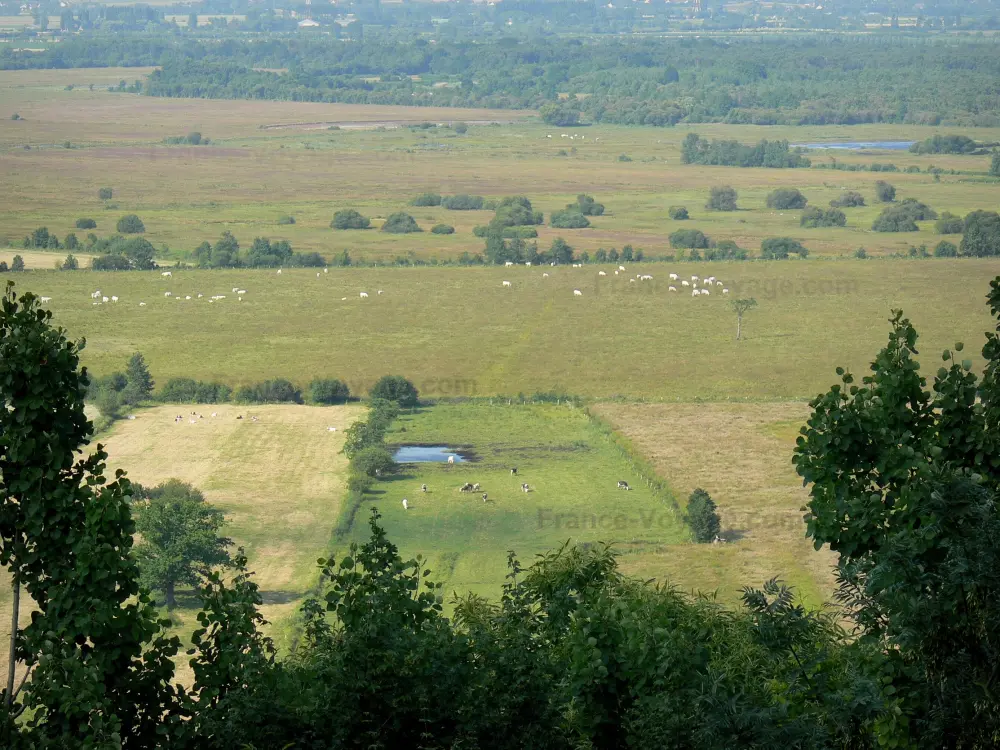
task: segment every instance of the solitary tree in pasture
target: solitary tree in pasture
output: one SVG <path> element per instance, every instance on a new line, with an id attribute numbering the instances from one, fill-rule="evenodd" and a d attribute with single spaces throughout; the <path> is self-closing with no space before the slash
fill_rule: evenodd
<path id="1" fill-rule="evenodd" d="M 172 610 L 176 605 L 176 588 L 177 584 L 198 585 L 212 568 L 232 564 L 227 548 L 232 544 L 230 539 L 220 536 L 219 532 L 225 522 L 223 512 L 206 502 L 202 493 L 191 485 L 175 479 L 148 489 L 135 485 L 136 495 L 133 510 L 136 521 L 136 530 L 142 537 L 134 549 L 140 567 L 142 582 L 150 589 L 164 592 L 166 607 Z"/>
<path id="2" fill-rule="evenodd" d="M 126 402 L 134 404 L 151 398 L 155 383 L 141 353 L 136 352 L 129 359 L 126 369 L 126 384 L 123 394 Z"/>
<path id="3" fill-rule="evenodd" d="M 737 299 L 732 301 L 731 306 L 737 316 L 737 333 L 736 340 L 741 340 L 743 315 L 749 310 L 757 307 L 757 302 L 755 298 L 749 298 L 747 299 Z"/>
<path id="4" fill-rule="evenodd" d="M 1000 177 L 1000 150 L 994 150 L 992 154 L 991 163 L 989 171 L 990 175 Z"/>
<path id="5" fill-rule="evenodd" d="M 687 522 L 693 533 L 696 542 L 705 543 L 713 541 L 718 535 L 721 529 L 720 517 L 716 511 L 717 506 L 709 494 L 704 489 L 698 488 L 693 491 L 689 498 L 686 517 Z"/>
<path id="6" fill-rule="evenodd" d="M 25 264 L 22 255 L 15 255 L 12 260 L 10 268 L 11 272 L 23 272 L 25 269 Z"/>
<path id="7" fill-rule="evenodd" d="M 705 208 L 718 211 L 738 211 L 737 202 L 738 195 L 735 189 L 729 186 L 717 186 L 711 188 L 708 202 Z"/>

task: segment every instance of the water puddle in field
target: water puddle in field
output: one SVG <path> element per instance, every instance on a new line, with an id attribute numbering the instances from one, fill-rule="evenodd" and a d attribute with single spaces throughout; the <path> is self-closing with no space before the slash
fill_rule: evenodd
<path id="1" fill-rule="evenodd" d="M 405 445 L 398 448 L 393 457 L 397 463 L 448 462 L 449 457 L 453 457 L 453 463 L 459 463 L 472 460 L 472 455 L 470 451 L 457 449 L 446 445 Z"/>
<path id="2" fill-rule="evenodd" d="M 790 147 L 810 149 L 867 150 L 871 149 L 892 150 L 904 150 L 913 145 L 914 141 L 860 141 L 856 142 L 830 142 L 816 143 L 790 144 Z"/>

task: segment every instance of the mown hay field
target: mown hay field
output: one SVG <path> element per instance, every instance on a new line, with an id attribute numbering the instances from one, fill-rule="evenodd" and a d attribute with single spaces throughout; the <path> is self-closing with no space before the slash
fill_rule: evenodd
<path id="1" fill-rule="evenodd" d="M 962 340 L 977 363 L 984 331 L 992 327 L 985 299 L 990 279 L 1000 273 L 999 260 L 807 261 L 631 265 L 616 277 L 612 266 L 575 268 L 389 268 L 310 270 L 204 271 L 175 269 L 169 279 L 156 272 L 113 273 L 36 271 L 15 276 L 17 288 L 53 298 L 47 305 L 71 336 L 87 338 L 83 361 L 100 375 L 121 369 L 132 352 L 142 351 L 161 385 L 174 376 L 217 380 L 234 386 L 282 376 L 304 388 L 313 377 L 340 377 L 360 396 L 383 374 L 400 374 L 412 379 L 427 398 L 557 391 L 597 398 L 617 396 L 655 400 L 766 400 L 811 397 L 831 384 L 837 365 L 861 372 L 885 341 L 892 308 L 902 308 L 920 330 L 922 347 L 932 353 Z M 719 277 L 731 293 L 692 298 L 686 288 L 666 278 L 670 272 Z M 746 314 L 743 341 L 735 341 L 736 319 L 729 300 L 753 296 L 760 306 Z M 120 297 L 118 304 L 94 304 L 91 293 Z M 655 278 L 630 284 L 626 278 L 641 272 Z M 231 289 L 245 290 L 242 302 Z"/>
<path id="2" fill-rule="evenodd" d="M 449 259 L 484 248 L 471 229 L 490 220 L 490 212 L 406 207 L 413 197 L 423 192 L 480 194 L 489 197 L 523 193 L 546 215 L 588 192 L 608 209 L 585 230 L 538 229 L 542 248 L 561 235 L 581 252 L 632 244 L 654 255 L 670 254 L 669 235 L 678 228 L 697 227 L 716 240 L 730 239 L 755 253 L 766 236 L 790 236 L 801 240 L 814 255 L 849 256 L 862 246 L 870 256 L 907 252 L 910 246 L 937 244 L 932 222 L 923 222 L 919 233 L 875 233 L 869 228 L 883 206 L 874 203 L 873 182 L 887 178 L 897 186 L 899 198 L 913 197 L 956 214 L 998 207 L 1000 184 L 986 177 L 989 156 L 912 155 L 904 151 L 813 152 L 814 163 L 882 163 L 960 171 L 934 180 L 933 174 L 850 172 L 821 169 L 744 169 L 680 164 L 680 143 L 688 132 L 752 143 L 762 138 L 808 142 L 858 140 L 920 140 L 937 133 L 959 132 L 985 141 L 1000 140 L 1000 130 L 905 126 L 809 127 L 804 128 L 703 125 L 665 129 L 598 126 L 566 130 L 547 126 L 523 112 L 267 102 L 162 99 L 107 91 L 107 84 L 141 79 L 149 69 L 0 72 L 0 89 L 5 105 L 0 121 L 0 177 L 9 188 L 0 211 L 0 239 L 15 244 L 36 227 L 45 226 L 62 238 L 80 217 L 95 218 L 100 236 L 111 234 L 119 215 L 138 212 L 146 224 L 148 238 L 169 257 L 186 257 L 196 246 L 231 230 L 246 246 L 257 236 L 289 240 L 297 250 L 319 252 L 329 257 L 347 248 L 355 258 L 386 261 L 401 257 Z M 813 205 L 824 206 L 846 189 L 862 191 L 870 205 L 848 211 L 847 228 L 805 229 L 799 226 L 800 211 L 772 211 L 765 206 L 767 193 L 778 187 L 799 187 Z M 328 228 L 334 211 L 352 207 L 371 217 L 376 228 L 389 213 L 409 209 L 425 232 L 393 236 L 376 230 L 338 232 Z M 710 187 L 726 184 L 738 189 L 740 212 L 710 212 L 703 209 Z M 208 146 L 167 146 L 163 139 L 196 131 L 212 141 Z M 424 129 L 405 127 L 423 122 L 509 123 L 472 125 L 464 136 L 447 127 Z M 669 220 L 665 212 L 670 205 L 687 205 L 693 218 L 683 223 Z M 426 231 L 439 222 L 455 226 L 454 235 L 433 235 Z M 113 201 L 97 200 L 99 187 L 113 187 Z M 278 225 L 282 216 L 295 216 L 295 225 Z"/>

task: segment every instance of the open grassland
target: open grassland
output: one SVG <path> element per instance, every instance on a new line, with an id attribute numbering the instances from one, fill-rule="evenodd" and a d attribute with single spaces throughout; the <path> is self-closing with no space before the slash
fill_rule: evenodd
<path id="1" fill-rule="evenodd" d="M 923 348 L 932 353 L 963 340 L 978 367 L 983 332 L 993 326 L 985 302 L 989 281 L 1000 272 L 1000 260 L 807 261 L 643 265 L 600 278 L 597 268 L 411 268 L 331 269 L 329 273 L 287 269 L 280 276 L 272 271 L 222 271 L 174 270 L 172 279 L 155 272 L 32 272 L 16 277 L 19 290 L 50 296 L 56 322 L 87 341 L 83 362 L 100 375 L 121 369 L 133 351 L 142 351 L 159 383 L 181 376 L 239 384 L 283 376 L 304 387 L 313 377 L 341 377 L 360 395 L 381 375 L 393 373 L 409 376 L 427 397 L 530 393 L 553 390 L 593 397 L 624 396 L 660 400 L 809 398 L 829 385 L 839 364 L 860 373 L 885 341 L 891 308 L 903 308 L 920 331 Z M 693 299 L 687 291 L 668 292 L 670 271 L 719 277 L 732 292 Z M 728 299 L 754 296 L 761 305 L 745 316 L 745 341 L 735 342 L 736 321 Z M 120 296 L 118 304 L 94 305 L 91 292 Z M 626 282 L 638 269 L 655 277 L 652 281 Z M 231 289 L 247 291 L 241 303 Z"/>
<path id="2" fill-rule="evenodd" d="M 367 539 L 369 508 L 377 505 L 391 540 L 399 546 L 404 558 L 422 553 L 446 594 L 471 592 L 496 599 L 505 576 L 508 549 L 516 552 L 524 565 L 532 563 L 535 554 L 556 548 L 568 540 L 574 543 L 613 541 L 627 564 L 649 570 L 667 571 L 675 548 L 688 546 L 688 534 L 668 497 L 653 492 L 635 476 L 613 445 L 580 408 L 563 405 L 516 405 L 442 404 L 400 417 L 386 441 L 399 444 L 444 444 L 472 452 L 472 460 L 461 464 L 425 463 L 404 465 L 402 473 L 376 485 L 376 493 L 355 510 L 351 539 Z M 465 482 L 480 483 L 489 500 L 483 502 L 481 492 L 463 493 L 458 490 Z M 628 492 L 616 489 L 617 480 L 626 480 L 634 489 Z M 411 503 L 408 511 L 402 507 L 403 496 Z M 530 492 L 522 492 L 521 483 L 528 483 Z M 428 484 L 428 493 L 420 491 L 421 484 Z"/>
<path id="3" fill-rule="evenodd" d="M 74 254 L 81 267 L 86 267 L 93 256 L 85 253 L 78 253 L 65 250 L 59 251 L 21 250 L 16 249 L 4 250 L 0 249 L 0 261 L 6 262 L 9 267 L 15 256 L 20 255 L 24 261 L 26 269 L 52 270 L 56 263 L 62 264 L 68 254 Z"/>
<path id="4" fill-rule="evenodd" d="M 846 228 L 802 229 L 798 211 L 771 211 L 764 206 L 767 193 L 777 187 L 799 187 L 814 205 L 824 206 L 845 189 L 860 190 L 873 203 L 873 182 L 887 178 L 898 187 L 898 198 L 917 197 L 937 209 L 963 215 L 973 209 L 997 209 L 1000 184 L 985 178 L 989 157 L 918 155 L 895 151 L 865 153 L 813 152 L 813 162 L 894 163 L 900 168 L 935 166 L 977 174 L 943 175 L 937 184 L 931 174 L 851 172 L 815 169 L 743 169 L 680 164 L 680 144 L 687 133 L 752 142 L 765 138 L 806 142 L 860 140 L 920 140 L 937 133 L 962 133 L 981 140 L 1000 140 L 1000 130 L 881 125 L 806 127 L 700 125 L 667 129 L 597 126 L 567 130 L 546 126 L 522 112 L 269 102 L 160 99 L 105 91 L 108 84 L 140 78 L 147 69 L 0 72 L 0 179 L 9 187 L 0 210 L 0 238 L 14 243 L 40 225 L 63 237 L 81 215 L 97 219 L 99 235 L 111 234 L 118 216 L 136 211 L 146 223 L 147 238 L 176 257 L 229 229 L 246 245 L 257 235 L 289 240 L 296 249 L 331 255 L 345 249 L 370 261 L 406 256 L 443 259 L 483 249 L 471 229 L 488 221 L 491 213 L 405 207 L 419 193 L 525 194 L 547 215 L 586 191 L 605 204 L 608 211 L 585 230 L 539 229 L 539 244 L 545 248 L 560 234 L 580 251 L 634 244 L 655 255 L 670 253 L 668 235 L 680 227 L 700 228 L 715 240 L 730 239 L 756 253 L 763 237 L 790 236 L 801 240 L 814 255 L 847 255 L 864 246 L 870 255 L 906 252 L 910 246 L 937 244 L 931 221 L 915 233 L 873 233 L 869 228 L 882 206 L 849 209 Z M 333 212 L 350 206 L 373 218 L 374 227 L 391 212 L 408 209 L 425 230 L 440 222 L 455 225 L 455 235 L 387 235 L 376 230 L 336 232 L 328 228 Z M 740 193 L 740 212 L 716 213 L 702 209 L 710 186 L 730 184 Z M 516 122 L 508 125 L 472 125 L 464 136 L 449 128 L 422 130 L 396 126 L 424 122 Z M 194 131 L 212 140 L 209 146 L 165 146 L 163 140 Z M 688 205 L 693 219 L 677 223 L 666 218 L 668 205 Z M 116 190 L 110 204 L 96 199 L 99 186 Z M 278 226 L 279 216 L 294 215 L 296 225 Z M 13 111 L 25 119 L 11 121 Z"/>
<path id="5" fill-rule="evenodd" d="M 791 463 L 795 438 L 810 413 L 806 403 L 775 403 L 751 404 L 719 403 L 661 404 L 599 404 L 592 408 L 651 461 L 660 475 L 668 478 L 683 507 L 694 488 L 706 489 L 718 505 L 727 545 L 690 545 L 672 548 L 666 562 L 670 580 L 687 590 L 717 591 L 720 599 L 730 602 L 738 598 L 740 586 L 757 585 L 775 576 L 794 586 L 805 603 L 814 607 L 830 600 L 833 591 L 835 556 L 828 551 L 816 552 L 806 536 L 801 509 L 809 497 Z M 642 577 L 662 576 L 663 566 L 639 559 L 627 563 L 626 569 Z"/>

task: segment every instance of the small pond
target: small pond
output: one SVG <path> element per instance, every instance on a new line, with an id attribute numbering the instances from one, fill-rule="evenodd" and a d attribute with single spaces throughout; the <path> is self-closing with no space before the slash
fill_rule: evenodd
<path id="1" fill-rule="evenodd" d="M 398 463 L 444 462 L 448 462 L 450 456 L 454 456 L 454 463 L 461 463 L 469 460 L 469 451 L 461 451 L 446 445 L 405 445 L 399 447 L 394 454 L 393 458 Z"/>
<path id="2" fill-rule="evenodd" d="M 828 149 L 851 150 L 867 150 L 871 149 L 894 150 L 907 150 L 915 141 L 859 141 L 857 142 L 831 142 L 796 144 L 791 144 L 792 147 L 810 149 L 824 150 Z"/>

